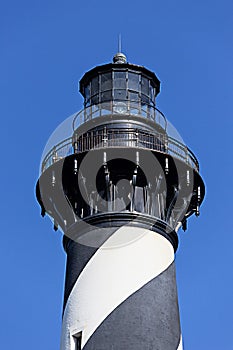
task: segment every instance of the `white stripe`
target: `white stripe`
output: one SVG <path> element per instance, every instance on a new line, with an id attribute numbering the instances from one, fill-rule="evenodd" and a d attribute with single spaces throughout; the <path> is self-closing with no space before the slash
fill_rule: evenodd
<path id="1" fill-rule="evenodd" d="M 89 338 L 97 328 L 110 313 L 133 293 L 139 289 L 166 269 L 174 261 L 174 251 L 172 245 L 161 235 L 149 230 L 145 230 L 141 228 L 125 227 L 123 226 L 114 233 L 97 251 L 87 264 L 79 276 L 68 299 L 63 317 L 61 344 L 61 350 L 72 350 L 71 335 L 76 333 L 82 330 L 82 348 Z M 116 243 L 126 241 L 126 236 L 131 244 L 121 246 Z"/>
<path id="2" fill-rule="evenodd" d="M 180 341 L 179 345 L 177 349 L 178 350 L 183 350 L 183 345 L 182 336 L 181 334 Z"/>

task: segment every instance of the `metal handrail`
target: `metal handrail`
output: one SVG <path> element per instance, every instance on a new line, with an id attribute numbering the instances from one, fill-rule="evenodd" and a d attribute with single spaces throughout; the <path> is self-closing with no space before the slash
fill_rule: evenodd
<path id="1" fill-rule="evenodd" d="M 57 144 L 53 146 L 54 147 L 50 150 L 48 152 L 45 156 L 42 162 L 42 166 L 41 169 L 42 173 L 44 171 L 51 165 L 57 161 L 69 155 L 73 154 L 72 141 L 72 137 L 70 137 L 63 140 Z"/>
<path id="2" fill-rule="evenodd" d="M 181 157 L 182 161 L 186 156 L 186 163 L 190 164 L 192 167 L 198 171 L 199 171 L 199 164 L 197 159 L 193 152 L 185 145 L 181 143 L 181 142 L 170 136 L 169 135 L 168 140 L 168 149 L 174 153 Z M 184 155 L 182 158 L 182 155 L 178 152 L 177 152 L 169 146 L 169 144 L 171 144 L 179 148 L 179 150 L 183 151 Z"/>
<path id="3" fill-rule="evenodd" d="M 123 130 L 121 133 L 117 132 L 113 129 L 108 129 L 107 134 L 89 135 L 85 134 L 80 137 L 78 141 L 80 146 L 76 148 L 76 153 L 80 153 L 94 149 L 109 147 L 121 147 L 127 145 L 127 147 L 131 147 L 144 148 L 154 150 L 168 154 L 175 158 L 179 159 L 189 165 L 198 172 L 199 170 L 199 166 L 197 158 L 189 148 L 177 140 L 169 136 L 167 136 L 158 132 L 154 133 L 149 133 L 139 130 L 138 130 L 136 136 L 136 130 Z M 73 142 L 73 138 L 69 137 L 56 145 L 47 153 L 42 163 L 41 173 L 42 173 L 50 166 L 59 160 L 74 153 Z M 153 138 L 151 140 L 144 139 L 149 136 Z M 122 134 L 125 137 L 118 137 Z M 111 135 L 114 137 L 109 138 L 107 137 Z"/>
<path id="4" fill-rule="evenodd" d="M 120 114 L 118 115 L 134 116 L 143 117 L 150 120 L 154 121 L 158 125 L 165 131 L 167 130 L 167 120 L 164 114 L 155 107 L 150 105 L 142 105 L 141 103 L 137 103 L 127 100 L 120 100 L 118 101 L 113 101 L 105 102 L 95 105 L 93 105 L 82 110 L 76 114 L 73 120 L 72 127 L 74 131 L 81 125 L 88 121 L 102 116 L 113 115 Z"/>

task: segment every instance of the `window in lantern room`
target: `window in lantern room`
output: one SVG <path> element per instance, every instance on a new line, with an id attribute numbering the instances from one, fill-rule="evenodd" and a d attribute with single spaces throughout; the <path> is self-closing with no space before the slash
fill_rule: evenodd
<path id="1" fill-rule="evenodd" d="M 114 89 L 126 89 L 126 72 L 124 71 L 114 71 L 114 81 L 113 79 L 114 85 Z"/>
<path id="2" fill-rule="evenodd" d="M 143 76 L 141 78 L 141 93 L 147 96 L 149 96 L 149 80 Z"/>
<path id="3" fill-rule="evenodd" d="M 91 82 L 91 97 L 95 95 L 99 92 L 99 76 L 97 76 L 93 78 Z"/>
<path id="4" fill-rule="evenodd" d="M 85 89 L 85 101 L 87 107 L 90 103 L 90 84 L 86 86 Z"/>
<path id="5" fill-rule="evenodd" d="M 139 91 L 139 74 L 131 72 L 129 72 L 128 75 L 128 89 L 131 90 L 135 91 Z"/>
<path id="6" fill-rule="evenodd" d="M 104 92 L 102 91 L 107 91 L 112 89 L 112 73 L 110 72 L 106 73 L 105 73 L 101 75 L 101 91 Z"/>

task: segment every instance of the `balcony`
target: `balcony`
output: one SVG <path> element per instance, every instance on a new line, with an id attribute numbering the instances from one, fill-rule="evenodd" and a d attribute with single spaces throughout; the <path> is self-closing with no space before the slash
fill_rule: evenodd
<path id="1" fill-rule="evenodd" d="M 142 106 L 139 104 L 135 104 L 129 101 L 110 101 L 110 102 L 88 107 L 76 114 L 72 119 L 72 129 L 70 136 L 56 143 L 47 153 L 43 159 L 41 169 L 42 173 L 50 166 L 61 159 L 75 153 L 87 152 L 93 149 L 99 149 L 108 147 L 131 147 L 142 148 L 167 154 L 184 162 L 198 172 L 199 170 L 199 164 L 194 154 L 181 142 L 175 138 L 169 135 L 167 128 L 168 124 L 164 115 L 157 109 L 148 105 Z M 153 126 L 153 130 L 145 131 L 139 127 L 131 128 L 126 127 L 120 129 L 116 127 L 110 128 L 102 127 L 97 130 L 86 131 L 76 139 L 74 138 L 76 130 L 81 126 L 90 121 L 100 117 L 125 117 L 132 122 L 144 118 Z"/>

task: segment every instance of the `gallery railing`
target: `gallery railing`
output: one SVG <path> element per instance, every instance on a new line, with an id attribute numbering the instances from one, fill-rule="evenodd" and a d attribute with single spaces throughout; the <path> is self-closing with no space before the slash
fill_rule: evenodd
<path id="1" fill-rule="evenodd" d="M 153 106 L 141 103 L 141 101 L 137 102 L 128 100 L 120 100 L 118 101 L 110 101 L 90 106 L 81 111 L 74 117 L 73 122 L 73 130 L 76 130 L 79 126 L 88 121 L 102 116 L 114 115 L 136 116 L 145 118 L 154 122 L 158 125 L 164 130 L 166 131 L 167 127 L 167 122 L 166 118 L 163 113 Z"/>
<path id="2" fill-rule="evenodd" d="M 109 128 L 111 129 L 102 128 L 101 130 L 88 132 L 82 135 L 76 140 L 72 137 L 67 138 L 56 145 L 48 152 L 43 161 L 41 171 L 43 172 L 50 166 L 59 160 L 64 158 L 69 155 L 107 147 L 135 147 L 153 150 L 168 154 L 175 158 L 179 159 L 187 164 L 197 171 L 199 171 L 199 164 L 194 154 L 182 143 L 166 134 L 162 134 L 158 132 L 147 132 L 143 130 L 133 129 L 119 129 Z"/>

